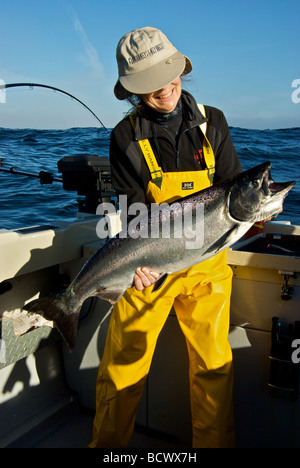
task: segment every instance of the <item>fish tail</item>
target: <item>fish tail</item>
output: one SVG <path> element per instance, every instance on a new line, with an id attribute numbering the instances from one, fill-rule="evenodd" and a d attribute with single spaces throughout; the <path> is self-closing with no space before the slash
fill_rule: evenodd
<path id="1" fill-rule="evenodd" d="M 78 329 L 78 322 L 81 304 L 72 307 L 70 303 L 65 301 L 63 295 L 56 297 L 46 297 L 34 300 L 24 306 L 23 309 L 30 313 L 34 313 L 42 315 L 46 319 L 54 322 L 54 324 L 64 339 L 70 351 L 72 351 L 75 347 Z"/>

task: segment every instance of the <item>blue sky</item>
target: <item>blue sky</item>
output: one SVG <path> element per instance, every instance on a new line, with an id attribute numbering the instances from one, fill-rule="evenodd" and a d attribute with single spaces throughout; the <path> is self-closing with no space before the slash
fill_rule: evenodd
<path id="1" fill-rule="evenodd" d="M 7 83 L 20 82 L 33 82 L 54 86 L 72 94 L 85 103 L 102 121 L 106 127 L 112 127 L 121 119 L 128 108 L 127 104 L 117 101 L 112 91 L 117 77 L 115 49 L 121 36 L 133 29 L 145 26 L 152 26 L 161 29 L 178 49 L 190 58 L 193 64 L 191 79 L 184 87 L 200 102 L 221 108 L 226 115 L 229 125 L 250 128 L 282 128 L 300 126 L 300 103 L 292 102 L 293 80 L 300 80 L 300 0 L 185 0 L 153 0 L 149 2 L 133 0 L 14 0 L 9 2 L 0 0 L 0 79 Z M 98 122 L 81 106 L 74 101 L 58 93 L 43 90 L 18 88 L 6 92 L 5 103 L 0 103 L 0 126 L 14 128 L 65 128 L 85 126 L 97 126 Z"/>

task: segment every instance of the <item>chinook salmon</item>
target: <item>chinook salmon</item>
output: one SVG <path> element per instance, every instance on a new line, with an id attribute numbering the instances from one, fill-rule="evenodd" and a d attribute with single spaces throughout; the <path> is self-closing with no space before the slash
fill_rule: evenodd
<path id="1" fill-rule="evenodd" d="M 53 321 L 71 351 L 75 347 L 79 314 L 84 301 L 93 295 L 113 303 L 117 302 L 128 288 L 132 287 L 135 270 L 139 267 L 146 267 L 161 275 L 153 287 L 153 291 L 159 289 L 167 275 L 188 268 L 209 258 L 235 243 L 246 233 L 255 222 L 263 220 L 282 210 L 283 199 L 296 182 L 274 183 L 270 173 L 271 163 L 267 162 L 256 167 L 246 171 L 227 181 L 219 183 L 185 198 L 180 199 L 169 205 L 168 215 L 173 226 L 168 237 L 164 237 L 161 227 L 166 211 L 162 209 L 158 216 L 149 214 L 142 218 L 136 228 L 128 228 L 117 236 L 108 240 L 87 262 L 65 292 L 56 297 L 47 297 L 32 301 L 23 307 L 26 311 L 41 314 L 45 319 Z M 187 237 L 191 235 L 190 231 L 196 231 L 198 222 L 202 235 L 201 241 L 196 249 L 186 248 Z M 175 220 L 184 213 L 190 224 L 180 237 L 174 226 L 180 225 Z M 158 235 L 148 237 L 139 235 L 143 228 L 147 227 L 149 232 L 158 232 Z M 203 217 L 194 216 L 198 206 L 203 206 Z"/>

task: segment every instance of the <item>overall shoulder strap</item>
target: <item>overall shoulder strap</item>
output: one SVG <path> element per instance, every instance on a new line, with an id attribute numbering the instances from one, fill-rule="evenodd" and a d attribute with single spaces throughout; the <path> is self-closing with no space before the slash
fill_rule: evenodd
<path id="1" fill-rule="evenodd" d="M 215 172 L 215 159 L 212 147 L 206 135 L 207 129 L 207 122 L 205 122 L 199 126 L 204 136 L 203 143 L 203 153 L 208 170 L 208 174 L 211 185 L 213 182 L 213 180 Z M 206 117 L 206 113 L 205 108 L 203 104 L 197 104 L 200 111 L 203 116 Z"/>
<path id="2" fill-rule="evenodd" d="M 163 175 L 162 170 L 159 166 L 153 151 L 150 143 L 148 139 L 144 139 L 142 140 L 138 140 L 141 149 L 146 162 L 149 169 L 152 181 L 154 183 L 161 189 Z M 135 111 L 128 116 L 133 127 L 135 129 L 136 115 Z"/>
<path id="3" fill-rule="evenodd" d="M 200 111 L 203 116 L 206 117 L 206 115 L 205 108 L 203 104 L 197 104 Z M 204 123 L 200 125 L 200 127 L 204 135 L 206 135 L 207 127 L 207 122 L 204 122 Z"/>

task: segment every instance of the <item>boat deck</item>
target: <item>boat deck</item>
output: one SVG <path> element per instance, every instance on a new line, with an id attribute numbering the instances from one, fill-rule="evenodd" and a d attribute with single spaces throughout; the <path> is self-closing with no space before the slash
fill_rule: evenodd
<path id="1" fill-rule="evenodd" d="M 270 395 L 270 352 L 272 333 L 272 317 L 277 316 L 287 329 L 299 322 L 300 286 L 300 227 L 269 224 L 265 239 L 259 238 L 254 249 L 254 238 L 228 252 L 228 261 L 233 271 L 233 286 L 231 302 L 231 323 L 229 339 L 232 348 L 235 378 L 234 399 L 236 425 L 237 447 L 272 448 L 300 447 L 300 400 L 298 395 L 300 386 L 300 370 L 298 365 L 296 378 L 286 384 L 285 361 L 280 359 L 279 385 Z M 83 308 L 76 347 L 71 355 L 56 331 L 46 326 L 29 331 L 25 335 L 16 337 L 11 318 L 0 323 L 0 448 L 86 448 L 91 441 L 94 412 L 95 388 L 98 369 L 104 347 L 111 309 L 111 305 L 99 299 L 87 300 Z M 55 234 L 50 230 L 22 235 L 12 232 L 2 232 L 3 243 L 0 256 L 7 268 L 2 269 L 0 315 L 12 311 L 19 311 L 24 302 L 40 294 L 44 287 L 53 288 L 57 278 L 66 275 L 72 278 L 97 247 L 94 237 L 87 238 L 94 230 L 94 221 L 88 221 L 62 227 Z M 157 343 L 147 384 L 138 409 L 136 430 L 130 444 L 131 448 L 163 448 L 178 449 L 191 447 L 191 429 L 189 399 L 188 362 L 185 339 L 180 329 L 175 313 L 171 311 Z M 5 263 L 8 254 L 13 261 Z"/>
<path id="2" fill-rule="evenodd" d="M 78 404 L 74 404 L 52 416 L 36 427 L 8 445 L 7 448 L 87 448 L 92 439 L 92 430 L 94 413 L 91 409 L 81 408 Z M 158 431 L 152 431 L 137 425 L 128 448 L 169 448 L 176 449 L 185 448 L 186 446 L 180 443 L 179 439 L 170 435 L 162 433 Z"/>

